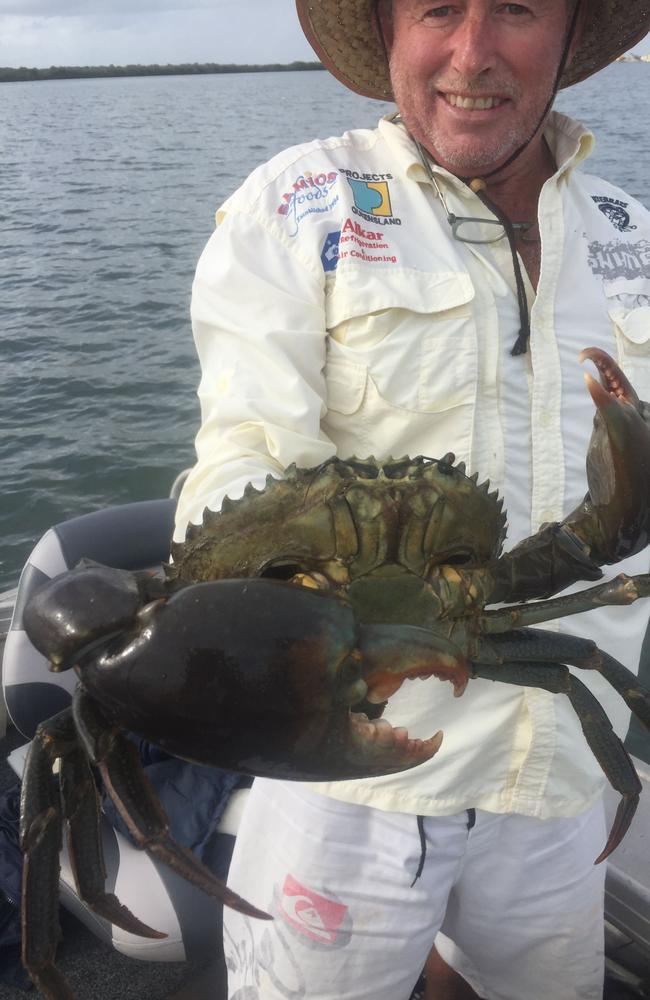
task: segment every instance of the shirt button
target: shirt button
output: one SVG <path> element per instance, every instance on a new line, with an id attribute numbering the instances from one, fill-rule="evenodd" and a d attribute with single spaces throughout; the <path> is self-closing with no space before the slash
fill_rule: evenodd
<path id="1" fill-rule="evenodd" d="M 540 423 L 543 428 L 548 428 L 551 423 L 551 416 L 548 411 L 544 411 L 541 415 L 540 419 Z"/>
<path id="2" fill-rule="evenodd" d="M 540 513 L 541 522 L 544 523 L 553 521 L 554 519 L 553 511 L 549 509 L 545 509 Z"/>

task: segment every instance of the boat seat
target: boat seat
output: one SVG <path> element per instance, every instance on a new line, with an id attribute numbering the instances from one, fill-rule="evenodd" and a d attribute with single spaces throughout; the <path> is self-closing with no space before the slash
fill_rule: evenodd
<path id="1" fill-rule="evenodd" d="M 49 529 L 35 546 L 20 577 L 13 616 L 5 644 L 2 674 L 3 692 L 11 722 L 30 741 L 40 723 L 69 705 L 76 681 L 75 671 L 51 673 L 46 660 L 32 645 L 22 626 L 23 610 L 40 584 L 74 567 L 83 557 L 124 570 L 156 569 L 168 558 L 176 503 L 174 499 L 160 499 L 107 508 L 66 521 Z M 120 900 L 142 920 L 168 935 L 163 939 L 146 939 L 132 935 L 91 912 L 78 898 L 66 849 L 61 852 L 60 901 L 99 937 L 130 957 L 151 961 L 200 961 L 213 957 L 221 932 L 220 907 L 166 866 L 135 847 L 102 816 L 101 833 L 107 870 L 106 889 L 116 893 Z M 234 836 L 248 789 L 234 791 L 217 831 Z M 20 777 L 29 743 L 10 754 L 9 763 Z"/>

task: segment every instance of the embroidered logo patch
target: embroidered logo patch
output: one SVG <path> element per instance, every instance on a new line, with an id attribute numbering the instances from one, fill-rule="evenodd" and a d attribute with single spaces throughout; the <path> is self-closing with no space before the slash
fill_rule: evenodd
<path id="1" fill-rule="evenodd" d="M 327 273 L 335 270 L 339 257 L 339 245 L 341 233 L 340 230 L 329 232 L 325 240 L 321 254 L 321 259 L 323 270 Z"/>
<path id="2" fill-rule="evenodd" d="M 393 179 L 391 174 L 363 174 L 347 169 L 341 169 L 341 173 L 345 175 L 352 191 L 353 201 L 352 212 L 377 225 L 401 225 L 401 220 L 393 215 L 389 182 Z"/>
<path id="3" fill-rule="evenodd" d="M 345 940 L 338 941 L 349 908 L 333 899 L 329 899 L 313 890 L 298 883 L 289 873 L 285 880 L 280 901 L 280 912 L 285 921 L 301 935 L 315 942 L 331 946 L 345 944 L 349 938 L 349 933 L 343 935 Z"/>
<path id="4" fill-rule="evenodd" d="M 355 206 L 364 214 L 371 217 L 390 217 L 392 213 L 388 181 L 372 182 L 347 178 L 352 189 Z"/>
<path id="5" fill-rule="evenodd" d="M 289 223 L 289 236 L 293 237 L 297 235 L 300 223 L 305 217 L 316 214 L 328 213 L 335 207 L 339 199 L 336 189 L 338 178 L 338 172 L 334 171 L 314 173 L 310 171 L 305 171 L 295 179 L 292 185 L 292 189 L 283 193 L 281 203 L 276 210 L 279 215 L 286 217 Z"/>
<path id="6" fill-rule="evenodd" d="M 359 222 L 347 218 L 344 222 L 340 235 L 337 260 L 343 260 L 349 257 L 366 262 L 371 262 L 383 264 L 395 264 L 398 260 L 397 256 L 391 249 L 389 238 L 385 230 L 374 230 L 362 227 Z"/>
<path id="7" fill-rule="evenodd" d="M 627 211 L 628 203 L 613 198 L 602 196 L 592 196 L 592 199 L 596 204 L 601 213 L 607 217 L 614 227 L 622 232 L 629 232 L 637 229 L 637 225 L 630 225 L 630 217 Z"/>
<path id="8" fill-rule="evenodd" d="M 336 182 L 338 175 L 337 171 L 323 172 L 314 174 L 310 171 L 305 171 L 293 182 L 291 190 L 284 193 L 282 202 L 277 210 L 280 215 L 288 215 L 297 196 L 304 196 L 310 194 L 317 199 L 326 198 L 332 185 Z"/>

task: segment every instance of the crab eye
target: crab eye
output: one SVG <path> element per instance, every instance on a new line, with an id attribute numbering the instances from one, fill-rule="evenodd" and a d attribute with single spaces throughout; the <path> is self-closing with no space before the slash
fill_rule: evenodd
<path id="1" fill-rule="evenodd" d="M 451 554 L 445 561 L 447 565 L 464 565 L 473 562 L 476 558 L 474 553 L 469 551 L 468 551 Z"/>
<path id="2" fill-rule="evenodd" d="M 275 563 L 264 568 L 260 576 L 267 579 L 274 579 L 284 581 L 289 581 L 293 577 L 300 573 L 303 568 L 295 563 Z"/>
<path id="3" fill-rule="evenodd" d="M 470 549 L 455 548 L 452 550 L 442 551 L 437 553 L 434 559 L 431 560 L 430 566 L 459 566 L 477 563 L 479 560 L 476 552 Z"/>

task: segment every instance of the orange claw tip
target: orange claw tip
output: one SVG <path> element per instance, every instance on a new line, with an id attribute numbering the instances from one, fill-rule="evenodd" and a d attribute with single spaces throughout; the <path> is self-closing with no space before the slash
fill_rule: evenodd
<path id="1" fill-rule="evenodd" d="M 438 731 L 435 735 L 428 740 L 426 742 L 430 748 L 434 753 L 438 751 L 443 741 L 443 731 Z"/>
<path id="2" fill-rule="evenodd" d="M 590 360 L 601 370 L 607 368 L 618 369 L 618 364 L 614 360 L 607 352 L 600 348 L 594 347 L 587 347 L 582 350 L 579 355 L 579 362 L 582 363 L 586 360 Z"/>
<path id="3" fill-rule="evenodd" d="M 612 397 L 596 378 L 586 371 L 583 375 L 586 385 L 594 403 L 598 408 L 602 408 L 612 404 Z"/>
<path id="4" fill-rule="evenodd" d="M 421 739 L 417 738 L 409 739 L 404 749 L 413 762 L 410 766 L 416 766 L 429 760 L 438 752 L 443 740 L 443 731 L 439 731 L 428 739 Z"/>
<path id="5" fill-rule="evenodd" d="M 462 696 L 468 684 L 469 680 L 469 676 L 462 678 L 461 677 L 454 679 L 455 678 L 450 678 L 453 685 L 453 697 L 458 698 Z"/>
<path id="6" fill-rule="evenodd" d="M 422 751 L 426 751 L 426 757 L 423 759 L 429 759 L 434 756 L 440 748 L 443 740 L 443 731 L 439 731 L 428 739 L 420 741 L 418 740 L 412 742 L 421 744 Z"/>

